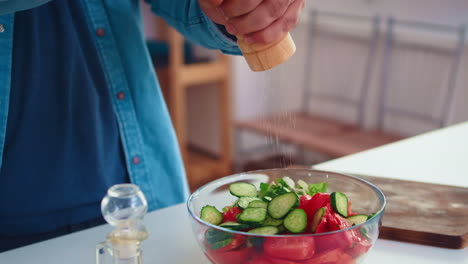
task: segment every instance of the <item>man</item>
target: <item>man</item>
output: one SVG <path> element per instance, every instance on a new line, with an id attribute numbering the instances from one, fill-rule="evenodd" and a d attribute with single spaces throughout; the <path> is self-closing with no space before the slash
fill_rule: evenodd
<path id="1" fill-rule="evenodd" d="M 147 197 L 150 211 L 185 201 L 188 189 L 174 132 L 145 46 L 138 0 L 0 0 L 0 227 L 0 252 L 96 225 L 102 223 L 99 202 L 111 185 L 129 181 L 138 185 Z M 244 35 L 247 42 L 266 43 L 280 39 L 295 26 L 305 0 L 145 0 L 152 6 L 152 10 L 192 41 L 213 49 L 219 49 L 228 54 L 240 54 L 233 35 Z"/>

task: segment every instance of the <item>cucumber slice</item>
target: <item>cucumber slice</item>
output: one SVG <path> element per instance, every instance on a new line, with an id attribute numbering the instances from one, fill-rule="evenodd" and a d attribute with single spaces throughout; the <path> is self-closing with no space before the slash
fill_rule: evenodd
<path id="1" fill-rule="evenodd" d="M 348 215 L 348 199 L 345 194 L 344 194 L 340 192 L 332 192 L 330 196 L 331 205 L 332 205 L 334 211 L 340 215 L 346 218 Z"/>
<path id="2" fill-rule="evenodd" d="M 265 227 L 261 227 L 253 229 L 247 232 L 251 233 L 265 235 L 273 235 L 278 233 L 279 231 L 277 227 L 273 226 L 263 226 Z"/>
<path id="3" fill-rule="evenodd" d="M 285 217 L 292 209 L 298 205 L 299 200 L 297 195 L 293 192 L 289 192 L 278 196 L 272 199 L 270 203 L 268 205 L 267 209 L 270 216 L 276 219 L 279 219 Z"/>
<path id="4" fill-rule="evenodd" d="M 259 199 L 258 200 L 254 200 L 249 203 L 248 207 L 255 208 L 264 208 L 266 209 L 268 205 L 268 203 L 263 201 Z"/>
<path id="5" fill-rule="evenodd" d="M 370 240 L 371 240 L 371 239 L 368 234 L 369 231 L 368 228 L 364 227 L 359 229 L 360 233 L 365 239 Z"/>
<path id="6" fill-rule="evenodd" d="M 264 239 L 263 237 L 255 236 L 249 236 L 248 239 L 247 247 L 252 247 L 250 246 L 256 247 L 260 250 L 263 250 L 263 245 Z"/>
<path id="7" fill-rule="evenodd" d="M 358 225 L 363 223 L 367 221 L 368 217 L 368 216 L 363 214 L 359 214 L 357 215 L 351 216 L 346 218 L 348 222 L 352 224 L 354 227 L 354 225 Z"/>
<path id="8" fill-rule="evenodd" d="M 286 229 L 283 224 L 278 226 L 279 232 L 280 233 L 282 233 L 286 231 Z"/>
<path id="9" fill-rule="evenodd" d="M 205 205 L 201 210 L 200 217 L 202 220 L 214 225 L 217 225 L 221 223 L 223 219 L 223 217 L 222 213 L 217 210 L 216 207 L 208 205 Z"/>
<path id="10" fill-rule="evenodd" d="M 210 244 L 217 243 L 215 242 L 223 241 L 229 239 L 233 237 L 233 234 L 231 233 L 218 230 L 214 229 L 209 229 L 205 234 L 206 241 Z"/>
<path id="11" fill-rule="evenodd" d="M 307 215 L 303 209 L 295 209 L 289 213 L 284 220 L 284 227 L 288 230 L 293 233 L 300 233 L 304 231 L 307 225 Z"/>
<path id="12" fill-rule="evenodd" d="M 261 224 L 266 218 L 267 214 L 267 210 L 263 208 L 247 208 L 239 215 L 238 219 L 240 223 L 257 225 L 257 226 Z"/>
<path id="13" fill-rule="evenodd" d="M 251 206 L 248 205 L 253 201 L 259 201 L 261 202 L 260 198 L 254 197 L 242 197 L 238 199 L 237 205 L 242 208 L 244 209 Z"/>
<path id="14" fill-rule="evenodd" d="M 311 230 L 314 234 L 315 233 L 318 226 L 321 222 L 324 216 L 326 211 L 326 207 L 321 207 L 323 208 L 319 208 L 314 215 L 311 224 Z"/>
<path id="15" fill-rule="evenodd" d="M 241 182 L 237 182 L 239 183 L 234 183 L 230 184 L 229 189 L 230 193 L 235 196 L 240 197 L 256 197 L 258 194 L 257 190 L 255 186 L 249 183 Z"/>
<path id="16" fill-rule="evenodd" d="M 224 247 L 228 245 L 232 242 L 233 238 L 229 238 L 227 239 L 213 243 L 210 246 L 212 250 L 214 250 Z"/>
<path id="17" fill-rule="evenodd" d="M 221 224 L 218 226 L 229 229 L 236 230 L 246 229 L 250 227 L 250 226 L 246 224 L 242 224 L 237 222 L 226 222 Z"/>
<path id="18" fill-rule="evenodd" d="M 373 212 L 375 213 L 371 213 L 368 217 L 367 220 L 368 220 L 372 219 L 376 214 L 377 216 L 377 212 Z"/>
<path id="19" fill-rule="evenodd" d="M 283 224 L 283 219 L 275 219 L 273 218 L 269 215 L 268 214 L 266 218 L 261 224 L 264 226 L 279 226 Z"/>

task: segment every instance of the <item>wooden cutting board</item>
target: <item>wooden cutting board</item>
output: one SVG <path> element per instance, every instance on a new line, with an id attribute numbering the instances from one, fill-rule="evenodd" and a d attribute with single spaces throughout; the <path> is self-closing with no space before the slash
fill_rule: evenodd
<path id="1" fill-rule="evenodd" d="M 468 188 L 417 182 L 359 175 L 353 175 L 371 182 L 383 191 L 387 200 L 387 206 L 383 218 L 380 234 L 379 238 L 434 246 L 446 248 L 461 249 L 468 246 Z"/>

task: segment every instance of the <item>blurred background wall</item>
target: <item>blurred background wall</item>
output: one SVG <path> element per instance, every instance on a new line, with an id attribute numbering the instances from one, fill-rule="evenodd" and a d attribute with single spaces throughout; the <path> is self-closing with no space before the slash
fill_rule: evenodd
<path id="1" fill-rule="evenodd" d="M 367 16 L 377 15 L 381 18 L 380 33 L 376 56 L 372 69 L 364 122 L 366 128 L 375 128 L 378 120 L 377 114 L 379 90 L 382 71 L 382 51 L 385 40 L 386 22 L 389 17 L 406 20 L 453 26 L 468 24 L 468 1 L 463 0 L 307 0 L 307 9 L 304 13 L 300 23 L 292 33 L 297 46 L 297 53 L 290 61 L 272 71 L 261 73 L 252 73 L 242 57 L 232 57 L 232 120 L 243 120 L 270 113 L 287 112 L 300 110 L 303 98 L 303 91 L 311 81 L 306 79 L 308 75 L 305 71 L 306 61 L 313 59 L 307 57 L 309 27 L 310 19 L 308 15 L 311 10 L 317 10 L 356 15 Z M 203 88 L 188 90 L 188 111 L 190 115 L 188 127 L 190 141 L 212 152 L 219 152 L 219 133 L 216 129 L 218 124 L 215 95 L 215 89 L 206 84 Z M 468 44 L 465 44 L 465 50 L 456 80 L 455 95 L 449 114 L 448 125 L 468 120 Z M 406 94 L 404 90 L 394 95 L 395 104 L 414 104 L 422 109 L 431 109 L 435 111 L 439 109 L 438 102 L 419 100 L 419 93 L 433 93 L 436 99 L 438 94 L 423 85 L 412 92 Z M 423 123 L 389 118 L 386 124 L 387 130 L 407 136 L 411 136 L 435 129 L 437 127 Z M 353 121 L 354 116 L 351 111 L 342 105 L 311 101 L 309 110 L 340 119 Z M 430 33 L 423 36 L 430 43 L 442 46 L 456 46 L 457 38 L 441 33 Z M 315 66 L 340 59 L 338 53 L 326 53 L 327 45 L 340 46 L 338 42 L 315 47 L 318 54 L 326 54 L 313 62 Z M 144 6 L 145 22 L 145 30 L 148 37 L 158 38 L 154 25 L 154 19 L 149 13 L 147 6 Z M 243 140 L 248 146 L 265 144 L 265 140 L 270 143 L 275 140 L 246 135 Z M 441 56 L 439 64 L 435 55 L 433 62 L 425 66 L 430 67 L 448 62 Z M 422 35 L 409 33 L 405 38 L 418 40 Z M 407 61 L 395 61 L 394 67 L 402 68 Z M 427 70 L 419 65 L 410 75 Z M 323 69 L 322 74 L 333 74 L 333 69 Z M 362 54 L 356 53 L 357 57 L 366 56 L 363 49 Z M 198 49 L 197 53 L 204 54 L 203 49 Z"/>
<path id="2" fill-rule="evenodd" d="M 307 34 L 307 13 L 305 13 L 301 24 L 294 30 L 293 35 L 298 48 L 297 53 L 291 60 L 279 68 L 267 73 L 253 73 L 248 68 L 242 57 L 233 57 L 233 81 L 234 119 L 243 119 L 250 118 L 270 112 L 287 111 L 297 110 L 300 105 L 304 79 L 303 68 L 305 58 L 304 54 L 306 49 L 305 42 Z M 352 0 L 345 1 L 334 0 L 308 0 L 307 5 L 308 10 L 315 8 L 322 10 L 361 15 L 372 15 L 379 14 L 384 18 L 390 16 L 398 18 L 456 26 L 463 23 L 468 23 L 468 1 L 462 0 Z M 457 83 L 457 96 L 453 112 L 450 119 L 450 124 L 468 120 L 468 63 L 468 52 L 465 53 Z M 192 134 L 194 141 L 201 143 L 216 151 L 216 132 L 208 133 Z M 411 127 L 402 123 L 402 127 L 396 127 L 393 129 L 411 135 L 420 133 L 432 128 L 423 125 Z M 376 93 L 379 69 L 374 69 L 374 79 L 370 91 L 369 108 L 376 107 Z M 368 111 L 366 121 L 366 125 L 370 127 L 375 126 L 376 118 L 374 111 Z M 217 114 L 207 109 L 200 116 L 200 120 L 217 120 L 208 116 Z M 197 97 L 209 97 L 210 89 L 206 88 L 205 95 L 199 94 L 192 97 L 195 102 Z M 339 108 L 328 109 L 332 116 L 342 112 Z M 198 122 L 193 120 L 192 127 L 196 127 Z M 381 25 L 384 31 L 385 25 Z M 332 55 L 329 59 L 333 61 Z"/>

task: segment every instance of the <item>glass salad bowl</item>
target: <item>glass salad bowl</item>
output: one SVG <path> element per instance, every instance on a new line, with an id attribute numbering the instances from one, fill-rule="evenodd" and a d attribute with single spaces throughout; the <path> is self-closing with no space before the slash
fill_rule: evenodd
<path id="1" fill-rule="evenodd" d="M 194 234 L 199 245 L 209 260 L 216 264 L 340 264 L 361 263 L 378 238 L 379 229 L 386 202 L 384 195 L 379 189 L 370 183 L 355 177 L 329 172 L 305 169 L 272 169 L 243 173 L 229 176 L 210 182 L 197 190 L 188 198 L 187 205 Z"/>

